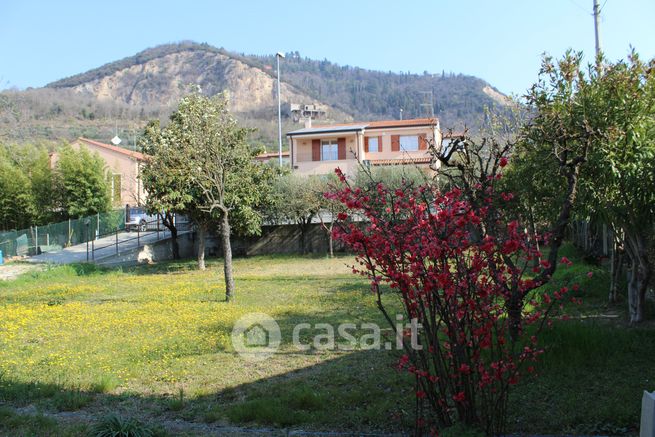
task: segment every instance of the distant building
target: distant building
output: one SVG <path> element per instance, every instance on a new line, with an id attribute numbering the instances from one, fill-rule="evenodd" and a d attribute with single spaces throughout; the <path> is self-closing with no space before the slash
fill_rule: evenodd
<path id="1" fill-rule="evenodd" d="M 301 104 L 291 103 L 289 106 L 289 111 L 292 118 L 296 123 L 304 119 L 317 119 L 324 118 L 327 116 L 327 112 L 328 106 L 314 103 L 315 104 Z"/>
<path id="2" fill-rule="evenodd" d="M 266 152 L 268 153 L 263 153 L 255 157 L 256 160 L 260 162 L 266 163 L 271 161 L 276 163 L 279 162 L 279 152 Z M 282 152 L 282 165 L 289 164 L 289 159 L 290 153 L 287 151 Z"/>
<path id="3" fill-rule="evenodd" d="M 290 144 L 292 168 L 299 173 L 305 175 L 332 173 L 336 167 L 340 167 L 347 174 L 355 174 L 360 165 L 377 166 L 408 164 L 429 168 L 432 159 L 428 152 L 428 144 L 441 144 L 441 133 L 438 118 L 422 118 L 420 119 L 375 121 L 310 127 L 311 123 L 304 128 L 292 131 L 286 134 Z"/>
<path id="4" fill-rule="evenodd" d="M 110 184 L 112 203 L 116 206 L 121 206 L 126 204 L 135 205 L 143 205 L 146 195 L 139 177 L 141 166 L 148 156 L 140 152 L 132 151 L 116 146 L 80 137 L 70 144 L 75 150 L 85 146 L 91 152 L 97 152 L 100 157 L 105 161 L 107 171 L 110 173 Z"/>

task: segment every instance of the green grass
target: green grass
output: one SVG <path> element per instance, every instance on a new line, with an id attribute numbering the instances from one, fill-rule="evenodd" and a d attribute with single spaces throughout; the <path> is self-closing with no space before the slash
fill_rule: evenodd
<path id="1" fill-rule="evenodd" d="M 110 411 L 128 420 L 134 416 L 147 425 L 178 419 L 214 425 L 236 424 L 246 426 L 296 427 L 320 430 L 399 430 L 412 419 L 412 380 L 392 368 L 398 353 L 391 351 L 296 351 L 289 342 L 294 325 L 301 322 L 333 324 L 375 322 L 386 328 L 365 280 L 349 272 L 350 257 L 328 259 L 321 257 L 269 256 L 235 260 L 237 290 L 236 303 L 225 303 L 221 260 L 209 260 L 209 271 L 197 272 L 193 262 L 172 262 L 127 269 L 103 269 L 88 265 L 65 266 L 31 272 L 13 281 L 0 282 L 0 403 L 7 407 L 1 411 L 25 435 L 57 435 L 81 429 L 58 419 L 60 412 L 82 413 L 98 422 Z M 573 267 L 558 269 L 552 288 L 578 281 L 583 305 L 565 305 L 573 320 L 559 321 L 542 336 L 548 350 L 538 367 L 539 376 L 521 381 L 510 399 L 510 431 L 525 433 L 589 433 L 617 434 L 634 432 L 638 421 L 642 389 L 654 390 L 655 334 L 652 324 L 635 330 L 624 325 L 625 303 L 609 308 L 606 303 L 607 274 L 602 268 L 582 263 L 574 250 L 567 246 L 563 254 L 577 262 Z M 279 352 L 263 363 L 244 362 L 233 350 L 229 336 L 235 320 L 249 312 L 265 312 L 280 323 L 283 341 Z M 16 408 L 47 412 L 49 417 L 19 413 Z M 302 338 L 320 332 L 312 327 Z M 389 294 L 387 304 L 395 305 L 395 298 Z"/>
<path id="2" fill-rule="evenodd" d="M 69 437 L 85 435 L 87 431 L 87 426 L 83 424 L 71 424 L 59 423 L 55 420 L 39 414 L 18 414 L 6 407 L 0 407 L 0 435 L 16 437 L 20 436 L 59 437 Z"/>

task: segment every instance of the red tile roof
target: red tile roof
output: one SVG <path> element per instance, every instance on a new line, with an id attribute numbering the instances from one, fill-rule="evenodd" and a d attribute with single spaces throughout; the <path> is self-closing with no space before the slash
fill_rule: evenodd
<path id="1" fill-rule="evenodd" d="M 387 165 L 395 165 L 418 164 L 429 164 L 431 161 L 431 157 L 420 157 L 416 158 L 406 158 L 386 159 L 370 160 L 370 164 L 374 166 Z"/>
<path id="2" fill-rule="evenodd" d="M 255 159 L 262 161 L 278 158 L 280 153 L 276 152 L 267 152 L 256 156 Z M 289 157 L 289 153 L 288 151 L 284 151 L 283 153 L 282 151 L 282 157 Z"/>
<path id="3" fill-rule="evenodd" d="M 76 141 L 88 144 L 94 146 L 107 149 L 112 151 L 118 153 L 128 156 L 139 161 L 143 161 L 148 160 L 149 156 L 140 152 L 133 151 L 120 147 L 109 144 L 107 144 L 85 138 L 79 137 Z"/>
<path id="4" fill-rule="evenodd" d="M 413 126 L 435 125 L 439 122 L 436 117 L 433 118 L 422 118 L 399 120 L 384 120 L 380 121 L 358 122 L 346 123 L 327 125 L 320 125 L 312 126 L 312 128 L 325 128 L 343 126 L 347 126 L 366 125 L 366 129 L 379 128 L 387 128 Z"/>

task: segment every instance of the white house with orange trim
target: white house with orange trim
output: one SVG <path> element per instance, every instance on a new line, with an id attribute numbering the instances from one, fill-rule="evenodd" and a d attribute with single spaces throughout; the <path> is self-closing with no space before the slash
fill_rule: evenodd
<path id="1" fill-rule="evenodd" d="M 286 133 L 290 147 L 292 169 L 303 175 L 331 174 L 338 166 L 347 174 L 355 175 L 360 165 L 374 166 L 410 164 L 428 168 L 431 160 L 428 150 L 428 144 L 441 144 L 441 134 L 438 118 L 422 118 L 418 119 L 378 121 L 307 127 Z"/>
<path id="2" fill-rule="evenodd" d="M 146 194 L 143 188 L 141 179 L 139 177 L 141 167 L 143 163 L 147 158 L 145 154 L 81 137 L 71 143 L 72 148 L 78 149 L 83 146 L 93 153 L 97 153 L 104 161 L 106 165 L 106 169 L 110 175 L 112 202 L 115 206 L 124 206 L 125 204 L 136 205 L 142 205 L 145 200 Z"/>

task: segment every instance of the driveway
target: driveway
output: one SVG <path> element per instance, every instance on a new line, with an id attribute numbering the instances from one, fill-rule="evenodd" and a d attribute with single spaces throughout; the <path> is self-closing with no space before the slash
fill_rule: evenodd
<path id="1" fill-rule="evenodd" d="M 117 234 L 97 239 L 88 243 L 88 261 L 90 262 L 99 260 L 105 258 L 151 243 L 170 237 L 170 232 L 166 231 L 150 231 L 137 234 L 136 232 L 121 232 Z M 29 257 L 24 261 L 34 263 L 42 263 L 65 264 L 87 262 L 87 244 L 85 243 L 66 248 L 60 251 L 42 254 Z"/>

